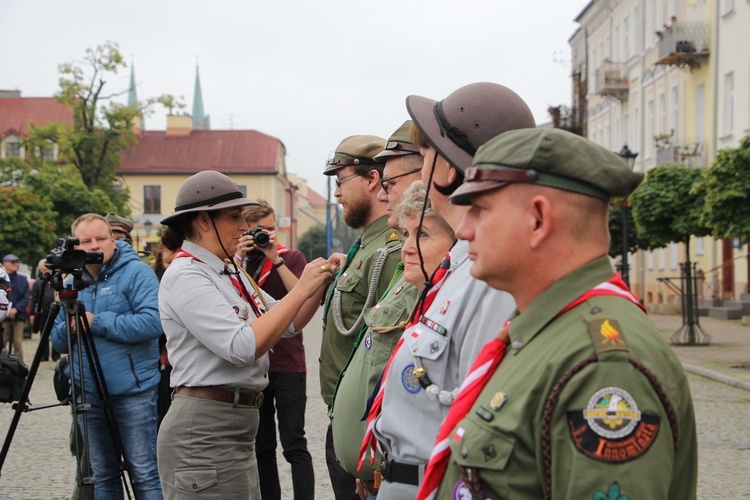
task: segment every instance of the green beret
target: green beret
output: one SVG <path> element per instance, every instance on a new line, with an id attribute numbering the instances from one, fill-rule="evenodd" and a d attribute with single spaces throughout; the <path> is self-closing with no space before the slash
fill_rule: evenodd
<path id="1" fill-rule="evenodd" d="M 134 224 L 132 220 L 128 218 L 122 217 L 112 212 L 108 212 L 105 218 L 112 228 L 122 232 L 129 233 L 133 230 Z"/>
<path id="2" fill-rule="evenodd" d="M 413 120 L 407 120 L 389 137 L 383 151 L 376 155 L 373 159 L 380 161 L 386 161 L 393 157 L 397 157 L 406 156 L 414 154 L 419 154 L 419 148 L 411 142 L 410 131 L 413 125 Z"/>
<path id="3" fill-rule="evenodd" d="M 347 166 L 372 164 L 381 163 L 374 159 L 375 155 L 382 151 L 385 146 L 386 142 L 383 138 L 370 135 L 354 135 L 346 138 L 339 144 L 333 157 L 327 163 L 324 173 L 326 175 L 335 175 L 336 171 Z"/>
<path id="4" fill-rule="evenodd" d="M 623 158 L 611 151 L 587 139 L 560 129 L 521 129 L 506 132 L 495 137 L 479 148 L 473 160 L 473 167 L 467 169 L 464 183 L 458 188 L 450 199 L 452 203 L 460 205 L 470 204 L 471 195 L 499 188 L 511 182 L 521 182 L 532 183 L 591 196 L 608 202 L 611 197 L 623 197 L 629 195 L 641 183 L 644 173 L 634 172 Z"/>

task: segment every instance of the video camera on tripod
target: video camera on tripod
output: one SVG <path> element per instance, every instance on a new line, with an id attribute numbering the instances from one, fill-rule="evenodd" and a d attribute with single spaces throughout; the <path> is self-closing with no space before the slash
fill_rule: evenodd
<path id="1" fill-rule="evenodd" d="M 92 264 L 102 264 L 104 256 L 103 252 L 88 252 L 74 248 L 80 243 L 78 238 L 70 236 L 63 238 L 58 238 L 58 247 L 54 249 L 48 254 L 47 259 L 44 265 L 52 271 L 50 281 L 50 287 L 59 292 L 65 290 L 64 275 L 72 275 L 74 278 L 72 285 L 73 290 L 82 290 L 89 284 L 82 277 L 83 268 L 87 265 Z"/>

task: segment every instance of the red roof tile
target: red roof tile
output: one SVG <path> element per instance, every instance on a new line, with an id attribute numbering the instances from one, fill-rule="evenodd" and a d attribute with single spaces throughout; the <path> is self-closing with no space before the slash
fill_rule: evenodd
<path id="1" fill-rule="evenodd" d="M 169 136 L 163 131 L 145 131 L 137 135 L 138 144 L 124 152 L 121 166 L 118 170 L 118 174 L 131 174 L 142 173 L 191 174 L 202 170 L 211 169 L 226 173 L 276 173 L 279 159 L 283 146 L 280 140 L 257 131 L 236 131 L 192 130 L 189 135 Z"/>
<path id="2" fill-rule="evenodd" d="M 15 132 L 25 136 L 29 131 L 29 123 L 33 122 L 37 125 L 45 125 L 51 122 L 60 122 L 67 125 L 73 125 L 72 108 L 57 102 L 54 98 L 0 98 L 0 138 Z"/>
<path id="3" fill-rule="evenodd" d="M 309 203 L 314 206 L 324 206 L 327 204 L 327 200 L 321 195 L 312 189 L 308 187 L 307 195 Z"/>

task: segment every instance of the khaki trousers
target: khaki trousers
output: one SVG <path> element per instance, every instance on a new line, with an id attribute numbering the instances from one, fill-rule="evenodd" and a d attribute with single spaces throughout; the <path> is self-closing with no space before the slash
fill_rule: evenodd
<path id="1" fill-rule="evenodd" d="M 12 321 L 6 320 L 2 322 L 3 332 L 3 346 L 7 346 L 12 337 L 13 354 L 19 357 L 23 360 L 23 337 L 24 321 Z"/>
<path id="2" fill-rule="evenodd" d="M 157 457 L 164 498 L 184 500 L 189 499 L 243 500 L 260 498 L 258 471 L 255 453 L 255 439 L 258 427 L 259 413 L 257 408 L 248 406 L 237 406 L 227 403 L 181 395 L 174 395 L 173 401 L 160 427 L 157 440 Z"/>

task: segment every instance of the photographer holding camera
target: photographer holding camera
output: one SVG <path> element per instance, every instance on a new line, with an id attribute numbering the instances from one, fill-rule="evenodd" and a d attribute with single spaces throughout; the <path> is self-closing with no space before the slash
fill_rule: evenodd
<path id="1" fill-rule="evenodd" d="M 162 499 L 156 459 L 156 437 L 157 427 L 156 390 L 160 375 L 158 370 L 159 356 L 158 339 L 161 333 L 158 306 L 158 282 L 152 270 L 140 260 L 134 249 L 124 241 L 117 241 L 105 217 L 95 214 L 81 215 L 72 225 L 71 232 L 80 241 L 76 248 L 88 252 L 103 252 L 103 263 L 84 265 L 83 276 L 90 284 L 80 292 L 79 299 L 84 303 L 86 315 L 111 400 L 111 407 L 122 442 L 125 461 L 138 500 Z M 124 496 L 118 468 L 119 460 L 108 429 L 108 422 L 101 408 L 95 407 L 87 413 L 90 463 L 95 480 L 95 498 L 119 499 Z M 64 314 L 62 310 L 56 320 L 52 334 L 52 344 L 58 352 L 68 353 Z M 88 358 L 83 356 L 83 370 L 87 402 L 97 404 L 98 398 Z M 80 348 L 80 342 L 74 341 L 74 352 Z M 71 358 L 78 359 L 76 351 Z"/>
<path id="2" fill-rule="evenodd" d="M 270 363 L 268 385 L 263 391 L 264 403 L 259 410 L 260 416 L 256 446 L 262 500 L 277 500 L 281 498 L 281 494 L 276 457 L 276 418 L 278 418 L 278 430 L 284 456 L 291 467 L 294 498 L 314 498 L 314 470 L 304 431 L 306 400 L 306 363 L 302 332 L 297 336 L 280 339 L 269 353 Z M 274 209 L 265 201 L 259 199 L 258 204 L 244 207 L 243 217 L 251 229 L 241 239 L 234 257 L 262 289 L 277 300 L 282 299 L 295 286 L 307 263 L 303 252 L 288 249 L 278 244 L 276 237 L 276 225 Z"/>

